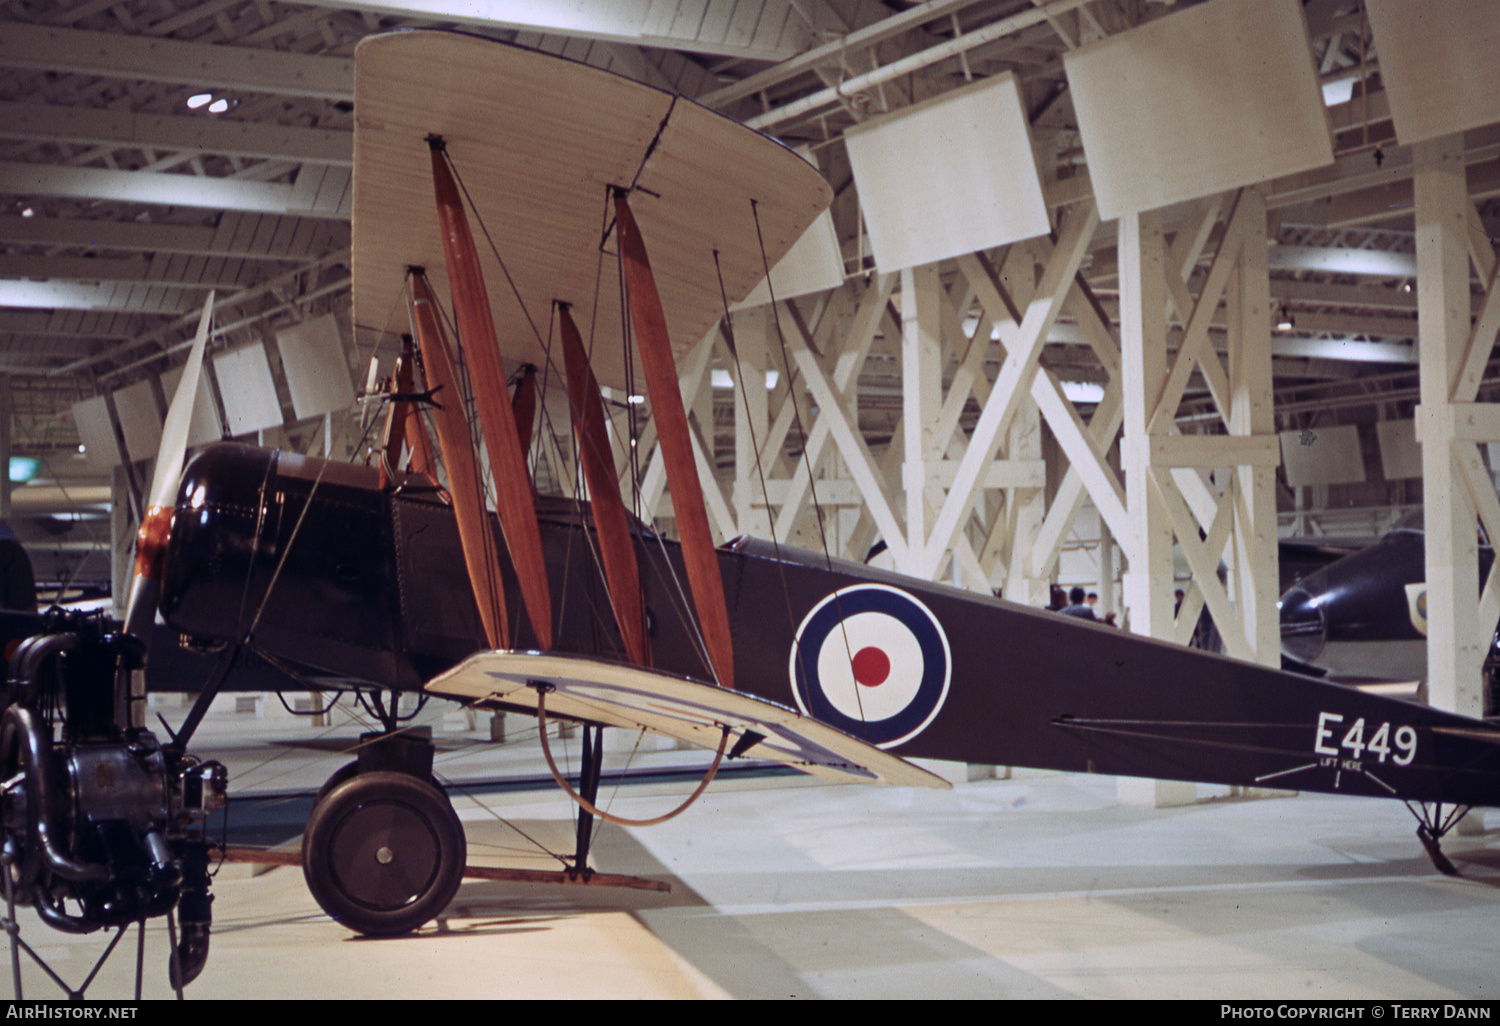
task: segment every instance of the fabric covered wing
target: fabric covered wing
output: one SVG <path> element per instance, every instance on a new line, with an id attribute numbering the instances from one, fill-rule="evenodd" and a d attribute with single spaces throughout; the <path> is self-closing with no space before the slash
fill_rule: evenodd
<path id="1" fill-rule="evenodd" d="M 654 670 L 577 656 L 520 652 L 489 651 L 477 654 L 426 684 L 428 692 L 462 701 L 493 701 L 535 709 L 539 683 L 550 687 L 545 700 L 547 713 L 632 729 L 645 729 L 712 750 L 719 745 L 722 724 L 732 728 L 731 751 L 748 732 L 764 737 L 743 751 L 744 757 L 780 763 L 838 783 L 878 783 L 947 789 L 947 781 L 797 712 L 766 700 Z"/>
<path id="2" fill-rule="evenodd" d="M 614 260 L 607 187 L 635 187 L 633 205 L 653 261 L 674 347 L 680 352 L 700 340 L 723 313 L 715 263 L 716 250 L 731 304 L 743 298 L 765 276 L 751 201 L 755 200 L 769 263 L 772 267 L 831 201 L 833 192 L 815 168 L 778 142 L 692 102 L 595 67 L 478 37 L 438 31 L 407 31 L 366 38 L 357 46 L 352 255 L 354 322 L 365 329 L 405 331 L 403 284 L 407 266 L 424 266 L 443 297 L 448 294 L 433 200 L 427 136 L 441 135 L 472 202 L 543 334 L 552 300 L 569 302 L 579 324 L 594 324 L 594 370 L 602 385 L 624 384 L 618 288 L 595 288 L 601 262 L 612 275 Z M 476 235 L 502 351 L 507 360 L 544 364 L 544 354 L 478 226 Z"/>

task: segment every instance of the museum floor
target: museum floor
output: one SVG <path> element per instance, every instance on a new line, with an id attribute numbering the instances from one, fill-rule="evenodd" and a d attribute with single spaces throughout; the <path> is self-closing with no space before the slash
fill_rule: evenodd
<path id="1" fill-rule="evenodd" d="M 668 824 L 638 830 L 604 826 L 595 843 L 594 867 L 668 882 L 671 893 L 466 881 L 444 918 L 400 939 L 361 940 L 320 913 L 295 867 L 265 870 L 225 864 L 215 882 L 213 949 L 206 970 L 186 992 L 190 999 L 403 998 L 1494 998 L 1500 987 L 1500 824 L 1445 843 L 1464 878 L 1437 874 L 1414 835 L 1414 822 L 1401 803 L 1309 795 L 1250 799 L 1205 796 L 1195 804 L 1166 810 L 1119 803 L 1114 777 L 1032 774 L 962 783 L 949 792 L 825 786 L 785 777 L 746 776 L 717 782 L 696 806 Z M 484 782 L 544 775 L 535 733 L 499 747 L 488 743 L 488 726 L 450 712 L 435 723 L 440 774 L 463 785 L 452 792 L 470 838 L 470 863 L 555 869 L 541 849 L 571 851 L 572 807 L 551 785 L 508 790 Z M 263 711 L 264 720 L 230 704 L 208 718 L 194 750 L 229 764 L 236 797 L 305 817 L 306 796 L 344 760 L 328 752 L 354 739 L 358 726 L 314 727 Z M 51 933 L 23 911 L 23 936 L 74 986 L 86 977 L 106 938 Z M 691 782 L 622 787 L 609 806 L 623 816 L 655 816 L 692 788 Z M 87 992 L 99 1000 L 130 996 L 136 935 L 131 933 Z M 165 923 L 148 929 L 144 993 L 167 998 Z M 618 752 L 609 759 L 639 767 L 707 762 L 692 751 Z M 55 987 L 29 962 L 23 969 L 25 998 L 58 997 Z M 267 837 L 297 849 L 294 825 Z"/>

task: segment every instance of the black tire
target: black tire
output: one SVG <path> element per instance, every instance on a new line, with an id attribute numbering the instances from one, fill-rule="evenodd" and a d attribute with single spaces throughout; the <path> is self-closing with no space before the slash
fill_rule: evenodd
<path id="1" fill-rule="evenodd" d="M 358 761 L 345 764 L 334 772 L 323 784 L 317 793 L 313 805 L 315 809 L 336 787 L 357 775 L 358 771 Z"/>
<path id="2" fill-rule="evenodd" d="M 322 784 L 315 797 L 313 805 L 315 809 L 336 787 L 355 776 L 359 773 L 359 765 L 356 761 L 345 764 L 337 770 Z M 435 789 L 442 790 L 435 777 L 429 777 L 428 781 Z"/>
<path id="3" fill-rule="evenodd" d="M 466 857 L 466 841 L 461 823 L 445 795 L 433 786 L 410 775 L 392 772 L 360 774 L 337 785 L 313 808 L 304 837 L 302 863 L 310 893 L 326 913 L 355 932 L 370 935 L 394 935 L 412 932 L 438 915 L 451 902 L 462 879 Z"/>

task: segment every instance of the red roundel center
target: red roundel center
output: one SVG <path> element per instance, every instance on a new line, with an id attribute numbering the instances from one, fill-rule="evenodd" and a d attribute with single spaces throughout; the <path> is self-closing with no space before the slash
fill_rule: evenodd
<path id="1" fill-rule="evenodd" d="M 877 647 L 871 646 L 860 649 L 852 658 L 852 672 L 857 683 L 864 686 L 873 687 L 882 684 L 889 675 L 891 667 L 890 660 L 886 653 Z"/>

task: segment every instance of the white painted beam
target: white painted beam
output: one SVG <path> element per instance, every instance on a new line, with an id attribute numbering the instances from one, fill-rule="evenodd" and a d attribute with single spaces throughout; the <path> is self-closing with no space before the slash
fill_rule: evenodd
<path id="1" fill-rule="evenodd" d="M 353 58 L 315 56 L 278 50 L 206 44 L 128 34 L 96 32 L 13 22 L 0 23 L 0 66 L 195 85 L 224 90 L 236 90 L 337 100 L 353 100 Z"/>
<path id="2" fill-rule="evenodd" d="M 1160 638 L 1172 637 L 1173 537 L 1171 519 L 1158 490 L 1151 485 L 1151 420 L 1167 375 L 1166 316 L 1166 250 L 1159 211 L 1123 215 L 1119 220 L 1122 377 L 1124 404 L 1124 432 L 1121 443 L 1121 461 L 1131 522 L 1130 533 L 1116 532 L 1130 564 L 1123 584 L 1131 631 Z"/>
<path id="3" fill-rule="evenodd" d="M 159 115 L 122 110 L 9 102 L 0 102 L 0 136 L 24 139 L 41 139 L 87 145 L 140 147 L 158 150 L 187 150 L 252 158 L 352 166 L 352 131 L 338 131 L 223 119 L 205 112 L 195 115 Z"/>
<path id="4" fill-rule="evenodd" d="M 1273 356 L 1357 362 L 1417 363 L 1417 347 L 1412 344 L 1373 342 L 1351 338 L 1323 338 L 1311 339 L 1292 336 L 1272 336 L 1271 351 Z"/>
<path id="5" fill-rule="evenodd" d="M 339 222 L 226 211 L 215 225 L 183 225 L 142 222 L 0 215 L 0 243 L 97 250 L 116 250 L 273 260 L 302 260 L 318 256 L 331 249 L 347 248 L 349 240 L 348 226 Z"/>
<path id="6" fill-rule="evenodd" d="M 1018 342 L 1009 352 L 972 434 L 960 474 L 959 483 L 947 496 L 926 542 L 926 562 L 931 563 L 947 550 L 968 518 L 977 495 L 975 488 L 962 486 L 964 482 L 979 482 L 979 468 L 993 459 L 1022 396 L 1029 394 L 1029 384 L 1051 325 L 1057 319 L 1098 220 L 1098 211 L 1091 202 L 1069 210 L 1060 231 L 1061 235 L 1016 332 Z"/>
<path id="7" fill-rule="evenodd" d="M 185 313 L 195 305 L 194 292 L 185 288 L 121 284 L 91 284 L 66 282 L 0 281 L 0 306 L 25 309 L 71 309 L 146 314 L 176 315 Z"/>
<path id="8" fill-rule="evenodd" d="M 802 51 L 810 38 L 804 22 L 792 16 L 789 0 L 699 0 L 683 4 L 675 0 L 571 0 L 565 4 L 543 0 L 489 0 L 481 5 L 468 0 L 319 0 L 321 6 L 404 15 L 475 27 L 509 29 L 767 61 L 781 61 Z"/>
<path id="9" fill-rule="evenodd" d="M 1091 0 L 1048 0 L 1041 8 L 1022 11 L 869 72 L 851 77 L 834 86 L 806 96 L 747 120 L 746 125 L 764 131 L 773 126 L 839 103 L 862 92 L 922 70 L 934 64 L 957 57 L 974 49 L 1007 37 L 1063 13 L 1083 6 Z"/>
<path id="10" fill-rule="evenodd" d="M 852 52 L 861 50 L 971 5 L 975 0 L 928 0 L 916 6 L 888 16 L 874 23 L 851 32 L 785 60 L 774 67 L 704 95 L 698 100 L 706 106 L 720 107 L 756 93 L 825 64 L 848 59 Z"/>
<path id="11" fill-rule="evenodd" d="M 1267 248 L 1268 261 L 1270 270 L 1303 271 L 1370 276 L 1385 278 L 1414 278 L 1418 272 L 1415 254 L 1363 249 L 1314 247 L 1277 245 Z"/>
<path id="12" fill-rule="evenodd" d="M 86 257 L 44 256 L 25 254 L 0 254 L 0 279 L 12 278 L 39 280 L 116 283 L 205 290 L 215 288 L 232 291 L 239 286 L 239 267 L 227 268 L 220 266 L 210 269 L 200 265 L 194 281 L 170 280 L 163 276 L 163 269 L 158 262 L 138 258 L 116 259 L 97 259 Z M 169 275 L 174 268 L 165 268 Z"/>
<path id="13" fill-rule="evenodd" d="M 305 165 L 292 185 L 190 175 L 6 162 L 0 162 L 0 192 L 15 195 L 40 195 L 233 210 L 347 220 L 350 214 L 349 171 Z"/>
<path id="14" fill-rule="evenodd" d="M 1418 418 L 1422 453 L 1428 624 L 1428 669 L 1430 702 L 1436 708 L 1477 716 L 1484 712 L 1481 668 L 1494 624 L 1480 628 L 1474 596 L 1479 593 L 1476 510 L 1463 479 L 1460 454 L 1473 443 L 1454 437 L 1452 403 L 1470 337 L 1470 280 L 1467 238 L 1467 200 L 1462 136 L 1446 136 L 1415 146 L 1415 195 L 1420 337 L 1421 405 Z"/>

